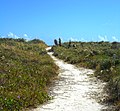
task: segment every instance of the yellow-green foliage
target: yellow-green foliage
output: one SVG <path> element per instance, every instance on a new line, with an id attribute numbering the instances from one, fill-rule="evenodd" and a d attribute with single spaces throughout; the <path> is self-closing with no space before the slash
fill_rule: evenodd
<path id="1" fill-rule="evenodd" d="M 50 98 L 47 93 L 46 87 L 50 82 L 57 74 L 56 72 L 58 68 L 54 63 L 54 62 L 46 52 L 45 47 L 47 47 L 47 46 L 44 42 L 37 40 L 29 41 L 27 42 L 23 39 L 10 39 L 6 38 L 8 39 L 0 39 L 0 110 L 5 111 L 16 111 L 21 110 L 24 108 L 28 108 L 32 106 L 33 107 L 46 101 Z"/>
<path id="2" fill-rule="evenodd" d="M 60 48 L 59 46 L 53 47 L 54 55 L 63 60 L 76 65 L 88 68 L 96 69 L 95 76 L 96 76 L 104 81 L 106 81 L 109 83 L 108 85 L 110 97 L 109 100 L 113 102 L 118 101 L 120 101 L 120 43 L 115 42 L 111 43 L 107 42 L 71 42 L 71 44 L 67 43 L 62 44 L 62 45 Z"/>

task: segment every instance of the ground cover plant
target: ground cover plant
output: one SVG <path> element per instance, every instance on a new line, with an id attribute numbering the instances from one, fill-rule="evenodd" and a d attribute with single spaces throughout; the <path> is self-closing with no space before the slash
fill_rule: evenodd
<path id="1" fill-rule="evenodd" d="M 88 68 L 95 69 L 95 76 L 102 80 L 109 83 L 107 87 L 109 96 L 110 97 L 106 98 L 107 102 L 112 103 L 118 106 L 118 110 L 120 107 L 120 43 L 118 42 L 111 42 L 113 43 L 107 42 L 102 42 L 104 41 L 98 42 L 70 42 L 72 41 L 64 43 L 63 42 L 62 46 L 53 46 L 52 49 L 54 51 L 54 55 L 59 58 L 64 60 L 65 61 L 75 65 L 84 67 Z M 115 110 L 117 111 L 117 109 Z"/>
<path id="2" fill-rule="evenodd" d="M 47 53 L 45 49 L 47 46 L 43 41 L 36 39 L 30 41 L 26 41 L 23 39 L 2 38 L 0 38 L 0 39 L 0 110 L 3 111 L 19 111 L 27 108 L 34 107 L 47 101 L 47 100 L 51 98 L 48 96 L 47 89 L 48 84 L 50 83 L 57 74 L 58 67 L 54 64 L 54 62 Z"/>

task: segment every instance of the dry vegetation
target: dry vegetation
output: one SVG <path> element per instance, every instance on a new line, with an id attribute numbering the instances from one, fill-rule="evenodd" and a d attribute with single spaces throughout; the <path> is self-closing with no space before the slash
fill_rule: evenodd
<path id="1" fill-rule="evenodd" d="M 45 102 L 50 99 L 47 92 L 47 86 L 57 74 L 58 67 L 54 64 L 54 62 L 47 53 L 45 49 L 47 46 L 43 41 L 35 39 L 27 42 L 23 39 L 22 39 L 0 38 L 0 42 L 0 110 L 3 111 L 15 111 L 22 110 L 26 108 L 34 107 Z"/>

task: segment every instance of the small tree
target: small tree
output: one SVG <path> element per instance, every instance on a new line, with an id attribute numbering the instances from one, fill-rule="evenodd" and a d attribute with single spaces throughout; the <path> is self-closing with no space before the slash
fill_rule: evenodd
<path id="1" fill-rule="evenodd" d="M 59 46 L 61 46 L 61 39 L 59 37 Z"/>
<path id="2" fill-rule="evenodd" d="M 56 39 L 55 38 L 54 43 L 57 47 L 58 45 L 58 43 Z"/>

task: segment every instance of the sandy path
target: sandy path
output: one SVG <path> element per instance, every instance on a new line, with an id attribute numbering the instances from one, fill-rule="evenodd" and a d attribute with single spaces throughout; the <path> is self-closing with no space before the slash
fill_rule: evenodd
<path id="1" fill-rule="evenodd" d="M 103 109 L 105 109 L 105 106 L 98 103 L 98 99 L 96 98 L 100 98 L 102 94 L 102 96 L 104 96 L 103 92 L 103 88 L 105 84 L 106 83 L 102 83 L 100 80 L 96 80 L 94 77 L 90 78 L 90 75 L 94 73 L 94 71 L 92 70 L 82 68 L 78 68 L 73 65 L 69 64 L 66 63 L 52 56 L 52 52 L 48 54 L 54 59 L 55 63 L 59 66 L 60 70 L 60 71 L 57 81 L 56 79 L 51 87 L 50 86 L 49 92 L 52 97 L 53 95 L 53 99 L 33 110 L 34 111 L 100 111 Z"/>

